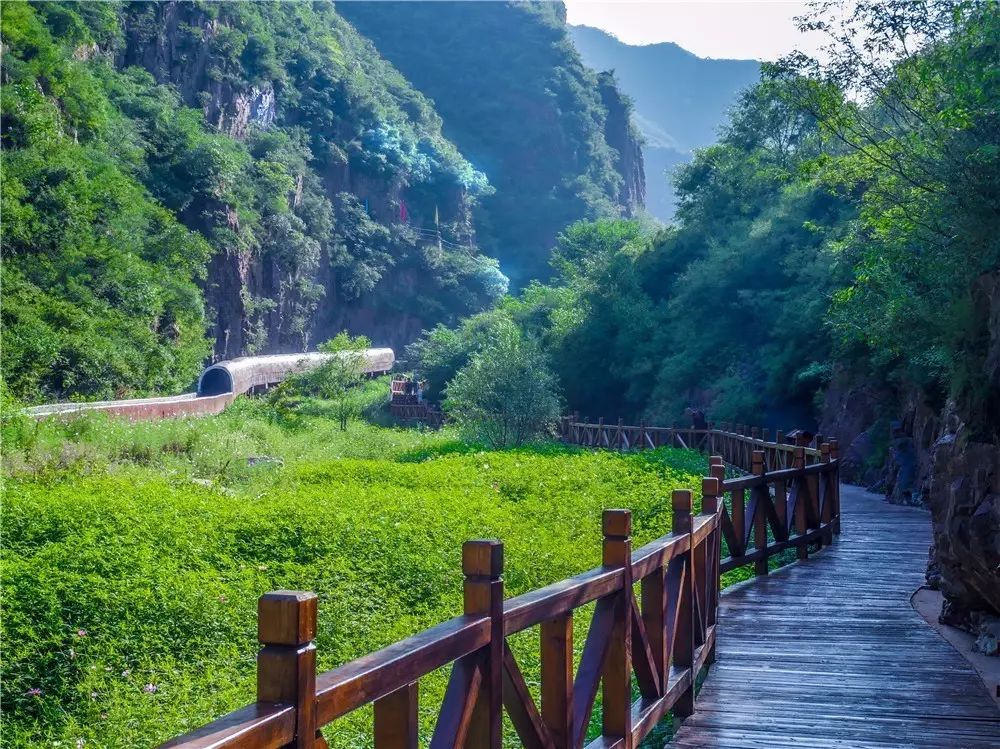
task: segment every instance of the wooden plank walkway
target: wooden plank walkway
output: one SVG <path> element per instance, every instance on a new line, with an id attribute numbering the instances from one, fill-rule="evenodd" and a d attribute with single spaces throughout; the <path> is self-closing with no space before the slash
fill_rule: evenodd
<path id="1" fill-rule="evenodd" d="M 723 593 L 719 611 L 718 658 L 701 690 L 694 715 L 685 720 L 670 746 L 685 749 L 995 749 L 1000 748 L 1000 715 L 971 666 L 911 608 L 909 597 L 922 583 L 931 537 L 929 517 L 923 510 L 889 505 L 880 496 L 842 485 L 842 534 L 835 544 L 813 557 Z"/>

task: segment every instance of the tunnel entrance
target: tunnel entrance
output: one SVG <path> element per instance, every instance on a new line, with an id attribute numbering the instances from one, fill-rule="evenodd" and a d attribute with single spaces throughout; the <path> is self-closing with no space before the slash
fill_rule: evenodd
<path id="1" fill-rule="evenodd" d="M 198 396 L 210 396 L 223 394 L 233 392 L 233 382 L 231 374 L 224 368 L 212 366 L 203 372 L 198 384 Z"/>

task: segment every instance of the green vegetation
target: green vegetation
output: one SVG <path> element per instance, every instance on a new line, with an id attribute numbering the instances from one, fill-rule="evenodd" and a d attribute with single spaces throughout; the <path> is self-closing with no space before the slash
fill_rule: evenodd
<path id="1" fill-rule="evenodd" d="M 255 598 L 270 589 L 310 589 L 320 593 L 319 664 L 325 670 L 457 614 L 461 609 L 460 546 L 468 538 L 499 537 L 506 543 L 506 593 L 513 596 L 600 563 L 600 510 L 613 505 L 632 508 L 637 544 L 669 531 L 671 489 L 697 487 L 705 466 L 701 455 L 673 450 L 628 455 L 589 452 L 548 445 L 505 451 L 483 451 L 457 441 L 453 433 L 377 428 L 353 421 L 346 432 L 322 413 L 324 404 L 306 400 L 289 421 L 264 400 L 243 399 L 218 418 L 133 424 L 96 417 L 31 425 L 9 421 L 5 426 L 4 602 L 4 745 L 23 747 L 62 743 L 114 747 L 151 746 L 252 700 L 254 692 Z M 327 732 L 336 747 L 368 744 L 370 712 L 361 710 Z M 422 719 L 428 726 L 442 696 L 446 671 L 421 682 Z M 515 641 L 529 680 L 537 677 L 537 643 L 528 636 Z M 385 380 L 370 390 L 372 402 L 386 396 Z M 578 618 L 580 648 L 588 618 L 586 610 Z"/>
<path id="2" fill-rule="evenodd" d="M 554 426 L 561 413 L 555 380 L 536 341 L 527 337 L 513 323 L 506 323 L 498 329 L 487 345 L 472 355 L 470 360 L 448 384 L 444 408 L 473 440 L 481 442 L 495 449 L 520 446 L 531 439 L 546 435 Z"/>
<path id="3" fill-rule="evenodd" d="M 491 192 L 488 183 L 441 134 L 441 122 L 427 101 L 326 3 L 15 3 L 3 3 L 3 275 L 4 379 L 15 396 L 32 401 L 173 392 L 190 385 L 213 346 L 218 355 L 304 349 L 351 323 L 360 306 L 378 311 L 379 319 L 416 314 L 426 326 L 482 309 L 506 291 L 506 282 L 494 261 L 477 253 L 469 213 L 477 197 Z M 416 230 L 435 220 L 451 241 L 444 245 Z"/>
<path id="4" fill-rule="evenodd" d="M 826 68 L 796 57 L 768 68 L 760 83 L 742 94 L 716 144 L 700 151 L 675 179 L 679 205 L 674 226 L 651 232 L 635 220 L 577 223 L 560 233 L 553 261 L 555 277 L 450 330 L 431 329 L 409 350 L 418 367 L 445 383 L 503 320 L 511 320 L 543 344 L 571 409 L 661 423 L 680 418 L 685 406 L 700 405 L 715 419 L 786 426 L 814 421 L 817 401 L 836 370 L 899 394 L 917 387 L 935 409 L 951 396 L 975 433 L 995 434 L 999 398 L 995 316 L 1000 252 L 998 117 L 1000 95 L 995 64 L 1000 36 L 1000 7 L 995 3 L 861 3 L 834 35 L 833 61 Z M 853 48 L 856 39 L 870 39 L 871 48 Z"/>
<path id="5" fill-rule="evenodd" d="M 996 435 L 1000 400 L 1000 362 L 996 357 L 996 303 L 1000 264 L 1000 154 L 996 134 L 1000 129 L 1000 7 L 997 3 L 939 2 L 924 4 L 897 2 L 864 7 L 830 30 L 834 55 L 825 67 L 796 57 L 786 61 L 773 75 L 793 87 L 796 105 L 819 120 L 823 134 L 845 155 L 824 165 L 824 179 L 838 191 L 857 195 L 858 219 L 833 250 L 853 271 L 851 281 L 836 293 L 832 319 L 838 332 L 838 358 L 870 368 L 893 384 L 910 383 L 925 392 L 936 408 L 952 397 L 975 435 Z M 923 44 L 917 53 L 911 51 L 914 38 Z M 876 40 L 874 45 L 857 41 L 867 35 Z"/>
<path id="6" fill-rule="evenodd" d="M 418 89 L 429 96 L 444 119 L 444 132 L 490 180 L 497 192 L 482 199 L 478 213 L 478 238 L 518 287 L 548 275 L 547 258 L 555 236 L 566 225 L 578 219 L 614 216 L 640 207 L 626 204 L 619 198 L 623 180 L 635 179 L 636 175 L 620 173 L 616 166 L 619 155 L 608 143 L 636 139 L 631 132 L 608 134 L 609 113 L 602 103 L 598 77 L 583 65 L 568 35 L 562 2 L 366 2 L 341 4 L 337 10 L 360 30 Z M 627 126 L 630 112 L 616 113 Z"/>
<path id="7" fill-rule="evenodd" d="M 72 58 L 68 49 L 106 38 L 115 25 L 112 5 L 90 4 L 84 17 L 57 4 L 4 3 L 2 18 L 3 58 L 2 210 L 3 274 L 3 367 L 6 384 L 19 396 L 34 400 L 75 394 L 94 397 L 114 396 L 118 388 L 140 392 L 173 391 L 192 382 L 210 348 L 204 334 L 204 310 L 197 284 L 212 250 L 206 238 L 184 227 L 143 185 L 141 176 L 147 154 L 142 132 L 114 100 L 158 102 L 164 112 L 177 106 L 175 97 L 138 72 L 118 76 L 99 58 L 89 62 Z M 176 136 L 190 131 L 191 123 L 183 111 L 161 125 Z M 194 128 L 208 150 L 218 141 Z M 52 27 L 60 28 L 65 48 L 53 36 Z"/>
<path id="8" fill-rule="evenodd" d="M 371 346 L 371 341 L 362 336 L 352 338 L 347 332 L 343 332 L 318 347 L 321 352 L 335 355 L 314 369 L 295 375 L 279 385 L 271 397 L 272 403 L 281 404 L 298 395 L 306 395 L 321 399 L 331 405 L 331 413 L 339 423 L 342 431 L 346 431 L 348 422 L 362 413 L 366 391 L 360 387 L 365 379 L 366 352 Z"/>
<path id="9" fill-rule="evenodd" d="M 561 394 L 571 409 L 664 422 L 699 404 L 716 419 L 802 423 L 835 370 L 848 371 L 897 393 L 916 386 L 935 407 L 952 398 L 977 438 L 996 433 L 999 400 L 996 313 L 1000 291 L 999 6 L 995 3 L 858 3 L 839 26 L 809 20 L 834 36 L 828 66 L 797 56 L 772 67 L 741 97 L 719 139 L 678 173 L 676 224 L 654 231 L 637 220 L 568 221 L 615 214 L 619 188 L 596 86 L 567 43 L 558 8 L 540 4 L 347 7 L 425 92 L 438 91 L 446 122 L 326 3 L 178 3 L 175 38 L 163 39 L 165 5 L 145 4 L 3 4 L 3 420 L 4 740 L 13 745 L 153 745 L 252 699 L 255 598 L 271 588 L 305 588 L 320 592 L 319 665 L 327 669 L 451 616 L 460 610 L 459 549 L 468 537 L 497 536 L 507 543 L 507 594 L 524 592 L 597 563 L 600 509 L 630 506 L 638 544 L 670 530 L 669 490 L 698 487 L 704 458 L 688 452 L 592 453 L 538 442 L 505 451 L 468 445 L 459 436 L 505 445 L 536 437 L 556 413 Z M 35 424 L 12 410 L 12 398 L 95 397 L 181 388 L 192 379 L 215 338 L 216 353 L 302 348 L 355 320 L 387 327 L 401 319 L 427 328 L 406 356 L 467 429 L 430 432 L 374 427 L 353 418 L 385 419 L 385 380 L 352 387 L 355 373 L 329 368 L 212 419 L 131 425 L 97 416 Z M 558 233 L 550 278 L 503 299 L 505 278 L 475 247 L 471 216 L 481 198 L 484 235 L 525 281 L 537 273 L 538 250 Z M 370 714 L 362 710 L 329 730 L 338 746 L 365 744 Z M 443 672 L 422 684 L 422 721 L 428 726 L 443 693 Z M 514 638 L 529 682 L 537 680 L 536 642 Z M 476 169 L 442 136 L 442 126 L 470 153 Z M 478 169 L 498 175 L 494 197 Z M 433 215 L 442 235 L 421 234 Z M 587 611 L 575 619 L 581 647 Z M 257 114 L 241 121 L 237 99 Z M 361 345 L 344 335 L 333 348 Z"/>

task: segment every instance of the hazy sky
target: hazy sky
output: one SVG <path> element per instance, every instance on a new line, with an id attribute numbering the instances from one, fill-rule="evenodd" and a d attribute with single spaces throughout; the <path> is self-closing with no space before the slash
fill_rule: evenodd
<path id="1" fill-rule="evenodd" d="M 805 11 L 806 2 L 774 0 L 566 0 L 569 23 L 593 26 L 609 32 L 628 44 L 647 44 L 659 42 L 674 42 L 701 57 L 774 60 L 796 48 L 813 53 L 820 42 L 819 35 L 802 35 L 792 19 Z"/>

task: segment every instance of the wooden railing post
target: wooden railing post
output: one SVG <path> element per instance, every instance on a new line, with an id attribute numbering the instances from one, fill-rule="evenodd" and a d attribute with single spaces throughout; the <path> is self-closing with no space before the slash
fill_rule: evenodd
<path id="1" fill-rule="evenodd" d="M 668 630 L 668 620 L 671 613 L 668 609 L 670 604 L 667 593 L 667 565 L 660 565 L 655 570 L 643 577 L 640 584 L 641 614 L 661 694 L 669 679 L 669 670 L 670 660 L 668 652 L 670 637 Z M 637 642 L 635 647 L 642 647 Z"/>
<path id="2" fill-rule="evenodd" d="M 828 526 L 822 535 L 823 541 L 826 545 L 831 545 L 833 538 L 833 531 L 832 526 L 834 497 L 836 490 L 834 483 L 835 473 L 831 470 L 819 475 L 819 482 L 822 486 L 822 505 L 819 519 L 821 524 Z M 821 463 L 828 467 L 831 461 L 830 446 L 826 441 L 820 444 L 820 459 Z"/>
<path id="3" fill-rule="evenodd" d="M 752 491 L 752 518 L 755 552 L 759 555 L 754 564 L 754 570 L 755 576 L 767 575 L 769 571 L 768 566 L 767 525 L 767 504 L 770 500 L 770 493 L 767 484 L 754 487 Z M 754 450 L 752 454 L 751 473 L 755 476 L 765 476 L 764 455 L 763 450 Z"/>
<path id="4" fill-rule="evenodd" d="M 809 499 L 811 510 L 811 518 L 813 522 L 810 526 L 810 530 L 818 529 L 822 524 L 823 520 L 820 499 L 821 482 L 825 479 L 825 476 L 818 474 L 813 474 L 805 478 L 809 487 Z M 820 534 L 817 540 L 817 545 L 820 549 L 825 543 L 824 535 Z M 822 457 L 815 457 L 810 455 L 813 464 L 821 463 Z M 816 441 L 816 449 L 819 449 L 821 443 Z M 817 435 L 816 440 L 822 439 L 821 435 Z M 809 465 L 809 458 L 804 462 Z"/>
<path id="5" fill-rule="evenodd" d="M 835 535 L 840 535 L 840 518 L 841 508 L 840 504 L 839 463 L 839 441 L 833 438 L 830 442 L 830 455 L 832 460 L 837 461 L 838 464 L 833 473 L 834 478 L 833 483 L 834 488 L 833 499 L 833 531 Z"/>
<path id="6" fill-rule="evenodd" d="M 788 483 L 783 479 L 776 479 L 774 482 L 774 505 L 775 515 L 778 521 L 778 526 L 781 530 L 781 534 L 776 534 L 779 540 L 784 541 L 788 539 L 788 528 L 787 508 L 788 498 L 787 489 Z"/>
<path id="7" fill-rule="evenodd" d="M 465 744 L 472 749 L 502 749 L 502 693 L 504 638 L 503 615 L 503 544 L 496 540 L 474 540 L 464 543 L 462 551 L 462 561 L 465 578 L 463 589 L 464 614 L 490 617 L 490 643 L 485 647 L 484 670 L 478 699 L 474 707 Z"/>
<path id="8" fill-rule="evenodd" d="M 808 484 L 803 477 L 793 478 L 796 486 L 796 496 L 794 521 L 797 535 L 804 536 L 807 532 L 807 512 L 806 503 L 810 501 Z M 805 455 L 803 446 L 796 446 L 793 455 L 793 469 L 802 469 L 805 465 Z M 809 551 L 807 543 L 798 543 L 796 550 L 797 559 L 802 560 L 808 559 Z"/>
<path id="9" fill-rule="evenodd" d="M 631 643 L 632 627 L 631 512 L 623 509 L 606 509 L 602 516 L 603 543 L 602 550 L 602 564 L 607 567 L 621 567 L 623 574 L 623 589 L 616 594 L 614 620 L 602 669 L 602 736 L 622 739 L 624 749 L 631 749 L 632 743 L 631 680 Z"/>
<path id="10" fill-rule="evenodd" d="M 787 459 L 787 452 L 779 447 L 785 444 L 785 435 L 783 430 L 776 430 L 775 439 L 776 446 L 775 451 L 775 469 L 785 469 L 789 467 L 789 462 Z"/>
<path id="11" fill-rule="evenodd" d="M 288 745 L 289 749 L 313 749 L 318 746 L 316 712 L 316 649 L 314 643 L 317 619 L 317 597 L 314 593 L 298 591 L 277 591 L 262 595 L 258 601 L 258 639 L 264 645 L 257 655 L 257 702 L 288 703 L 296 708 L 296 732 L 294 742 Z"/>
<path id="12" fill-rule="evenodd" d="M 717 479 L 719 488 L 718 503 L 721 507 L 724 502 L 724 482 L 726 478 L 726 470 L 721 456 L 711 456 L 710 461 L 709 472 L 711 476 Z M 720 522 L 718 546 L 721 558 L 721 547 L 723 535 Z M 730 556 L 733 554 L 733 550 L 729 549 Z"/>
<path id="13" fill-rule="evenodd" d="M 683 580 L 679 590 L 676 629 L 672 656 L 674 665 L 680 669 L 690 669 L 690 683 L 684 693 L 680 696 L 673 709 L 674 714 L 679 717 L 690 716 L 694 710 L 695 683 L 697 675 L 693 671 L 695 650 L 694 615 L 694 558 L 693 549 L 689 549 L 685 556 Z M 691 513 L 691 492 L 687 490 L 674 490 L 672 494 L 672 530 L 674 534 L 691 534 L 693 529 Z"/>
<path id="14" fill-rule="evenodd" d="M 573 728 L 573 650 L 572 613 L 568 612 L 542 622 L 540 638 L 541 656 L 541 716 L 553 741 L 553 749 L 574 749 Z"/>
<path id="15" fill-rule="evenodd" d="M 711 456 L 710 459 L 709 471 L 710 475 L 718 480 L 719 484 L 719 504 L 721 505 L 723 501 L 722 496 L 724 493 L 723 483 L 725 480 L 725 466 L 720 456 Z"/>
<path id="16" fill-rule="evenodd" d="M 416 749 L 418 745 L 418 682 L 413 682 L 379 699 L 374 701 L 374 749 Z"/>
<path id="17" fill-rule="evenodd" d="M 730 554 L 735 557 L 737 556 L 741 557 L 746 554 L 748 529 L 745 512 L 746 506 L 744 489 L 740 488 L 734 488 L 730 493 L 730 515 L 734 532 L 739 545 L 736 549 L 730 549 Z"/>
<path id="18" fill-rule="evenodd" d="M 706 632 L 716 624 L 719 594 L 720 590 L 719 570 L 721 526 L 719 524 L 720 481 L 715 476 L 702 478 L 702 514 L 715 518 L 716 527 L 702 546 L 707 586 L 705 622 Z M 706 661 L 707 665 L 716 661 L 716 643 L 713 639 Z"/>

